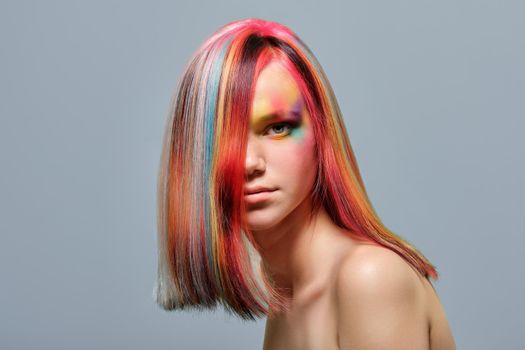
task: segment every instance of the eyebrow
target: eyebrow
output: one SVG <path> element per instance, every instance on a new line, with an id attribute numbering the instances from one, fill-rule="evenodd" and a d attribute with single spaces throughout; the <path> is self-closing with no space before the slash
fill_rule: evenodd
<path id="1" fill-rule="evenodd" d="M 286 113 L 282 110 L 277 110 L 267 114 L 261 116 L 257 118 L 253 125 L 257 128 L 269 121 L 275 119 L 282 118 L 288 115 L 295 121 L 300 121 L 302 117 L 302 115 L 301 111 L 296 109 L 297 108 L 293 108 Z"/>
<path id="2" fill-rule="evenodd" d="M 256 118 L 257 123 L 264 122 L 282 117 L 286 115 L 283 110 L 277 110 L 279 111 L 274 111 L 272 112 Z"/>

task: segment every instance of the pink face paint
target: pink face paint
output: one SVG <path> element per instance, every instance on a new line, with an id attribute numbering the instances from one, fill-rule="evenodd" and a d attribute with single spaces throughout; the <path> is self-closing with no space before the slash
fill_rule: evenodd
<path id="1" fill-rule="evenodd" d="M 303 106 L 302 99 L 298 98 L 291 109 L 286 113 L 281 110 L 274 110 L 274 112 L 262 116 L 258 118 L 253 124 L 255 129 L 259 129 L 263 127 L 271 122 L 280 123 L 289 123 L 293 128 L 293 136 L 296 138 L 300 138 L 304 136 L 303 123 L 306 118 L 304 118 L 304 114 L 306 110 L 302 108 Z"/>

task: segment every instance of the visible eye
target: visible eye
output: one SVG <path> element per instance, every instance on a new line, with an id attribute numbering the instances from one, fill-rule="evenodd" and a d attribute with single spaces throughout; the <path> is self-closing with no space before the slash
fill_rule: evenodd
<path id="1" fill-rule="evenodd" d="M 270 131 L 274 131 L 273 135 L 270 133 L 271 136 L 274 136 L 283 137 L 289 135 L 292 131 L 297 125 L 293 123 L 285 122 L 281 122 L 270 125 L 267 130 Z"/>

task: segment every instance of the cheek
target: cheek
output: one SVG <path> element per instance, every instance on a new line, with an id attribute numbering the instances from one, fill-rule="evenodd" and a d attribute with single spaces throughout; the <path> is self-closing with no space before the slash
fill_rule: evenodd
<path id="1" fill-rule="evenodd" d="M 298 170 L 297 171 L 302 173 L 303 176 L 306 176 L 306 172 L 310 173 L 310 168 L 314 168 L 316 166 L 314 156 L 314 142 L 313 137 L 309 136 L 301 140 L 297 140 L 293 151 L 295 155 L 293 163 Z"/>
<path id="2" fill-rule="evenodd" d="M 300 175 L 304 181 L 309 180 L 312 175 L 316 173 L 317 167 L 317 161 L 315 153 L 315 142 L 314 138 L 311 133 L 302 143 L 298 145 L 297 154 L 298 154 L 297 158 L 299 163 L 297 167 L 301 169 L 301 173 Z"/>
<path id="3" fill-rule="evenodd" d="M 317 165 L 315 155 L 315 141 L 311 133 L 298 133 L 286 141 L 286 144 L 276 144 L 272 151 L 273 169 L 278 173 L 281 178 L 280 180 L 290 184 L 296 184 L 301 187 L 305 185 L 305 181 L 309 178 L 311 173 L 315 173 Z"/>

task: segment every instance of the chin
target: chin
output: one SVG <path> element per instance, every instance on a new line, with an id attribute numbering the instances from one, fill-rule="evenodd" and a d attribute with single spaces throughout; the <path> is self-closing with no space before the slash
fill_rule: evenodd
<path id="1" fill-rule="evenodd" d="M 248 218 L 248 226 L 251 230 L 256 231 L 269 230 L 276 226 L 276 221 L 268 218 L 251 218 L 251 216 L 249 213 Z"/>
<path id="2" fill-rule="evenodd" d="M 293 206 L 286 205 L 282 205 L 282 202 L 280 206 L 275 203 L 268 206 L 254 207 L 247 209 L 247 223 L 250 230 L 259 231 L 266 231 L 279 226 L 284 219 L 293 211 Z"/>
<path id="3" fill-rule="evenodd" d="M 247 223 L 250 229 L 255 231 L 268 230 L 276 227 L 283 218 L 283 216 L 268 209 L 253 209 L 247 211 Z"/>

